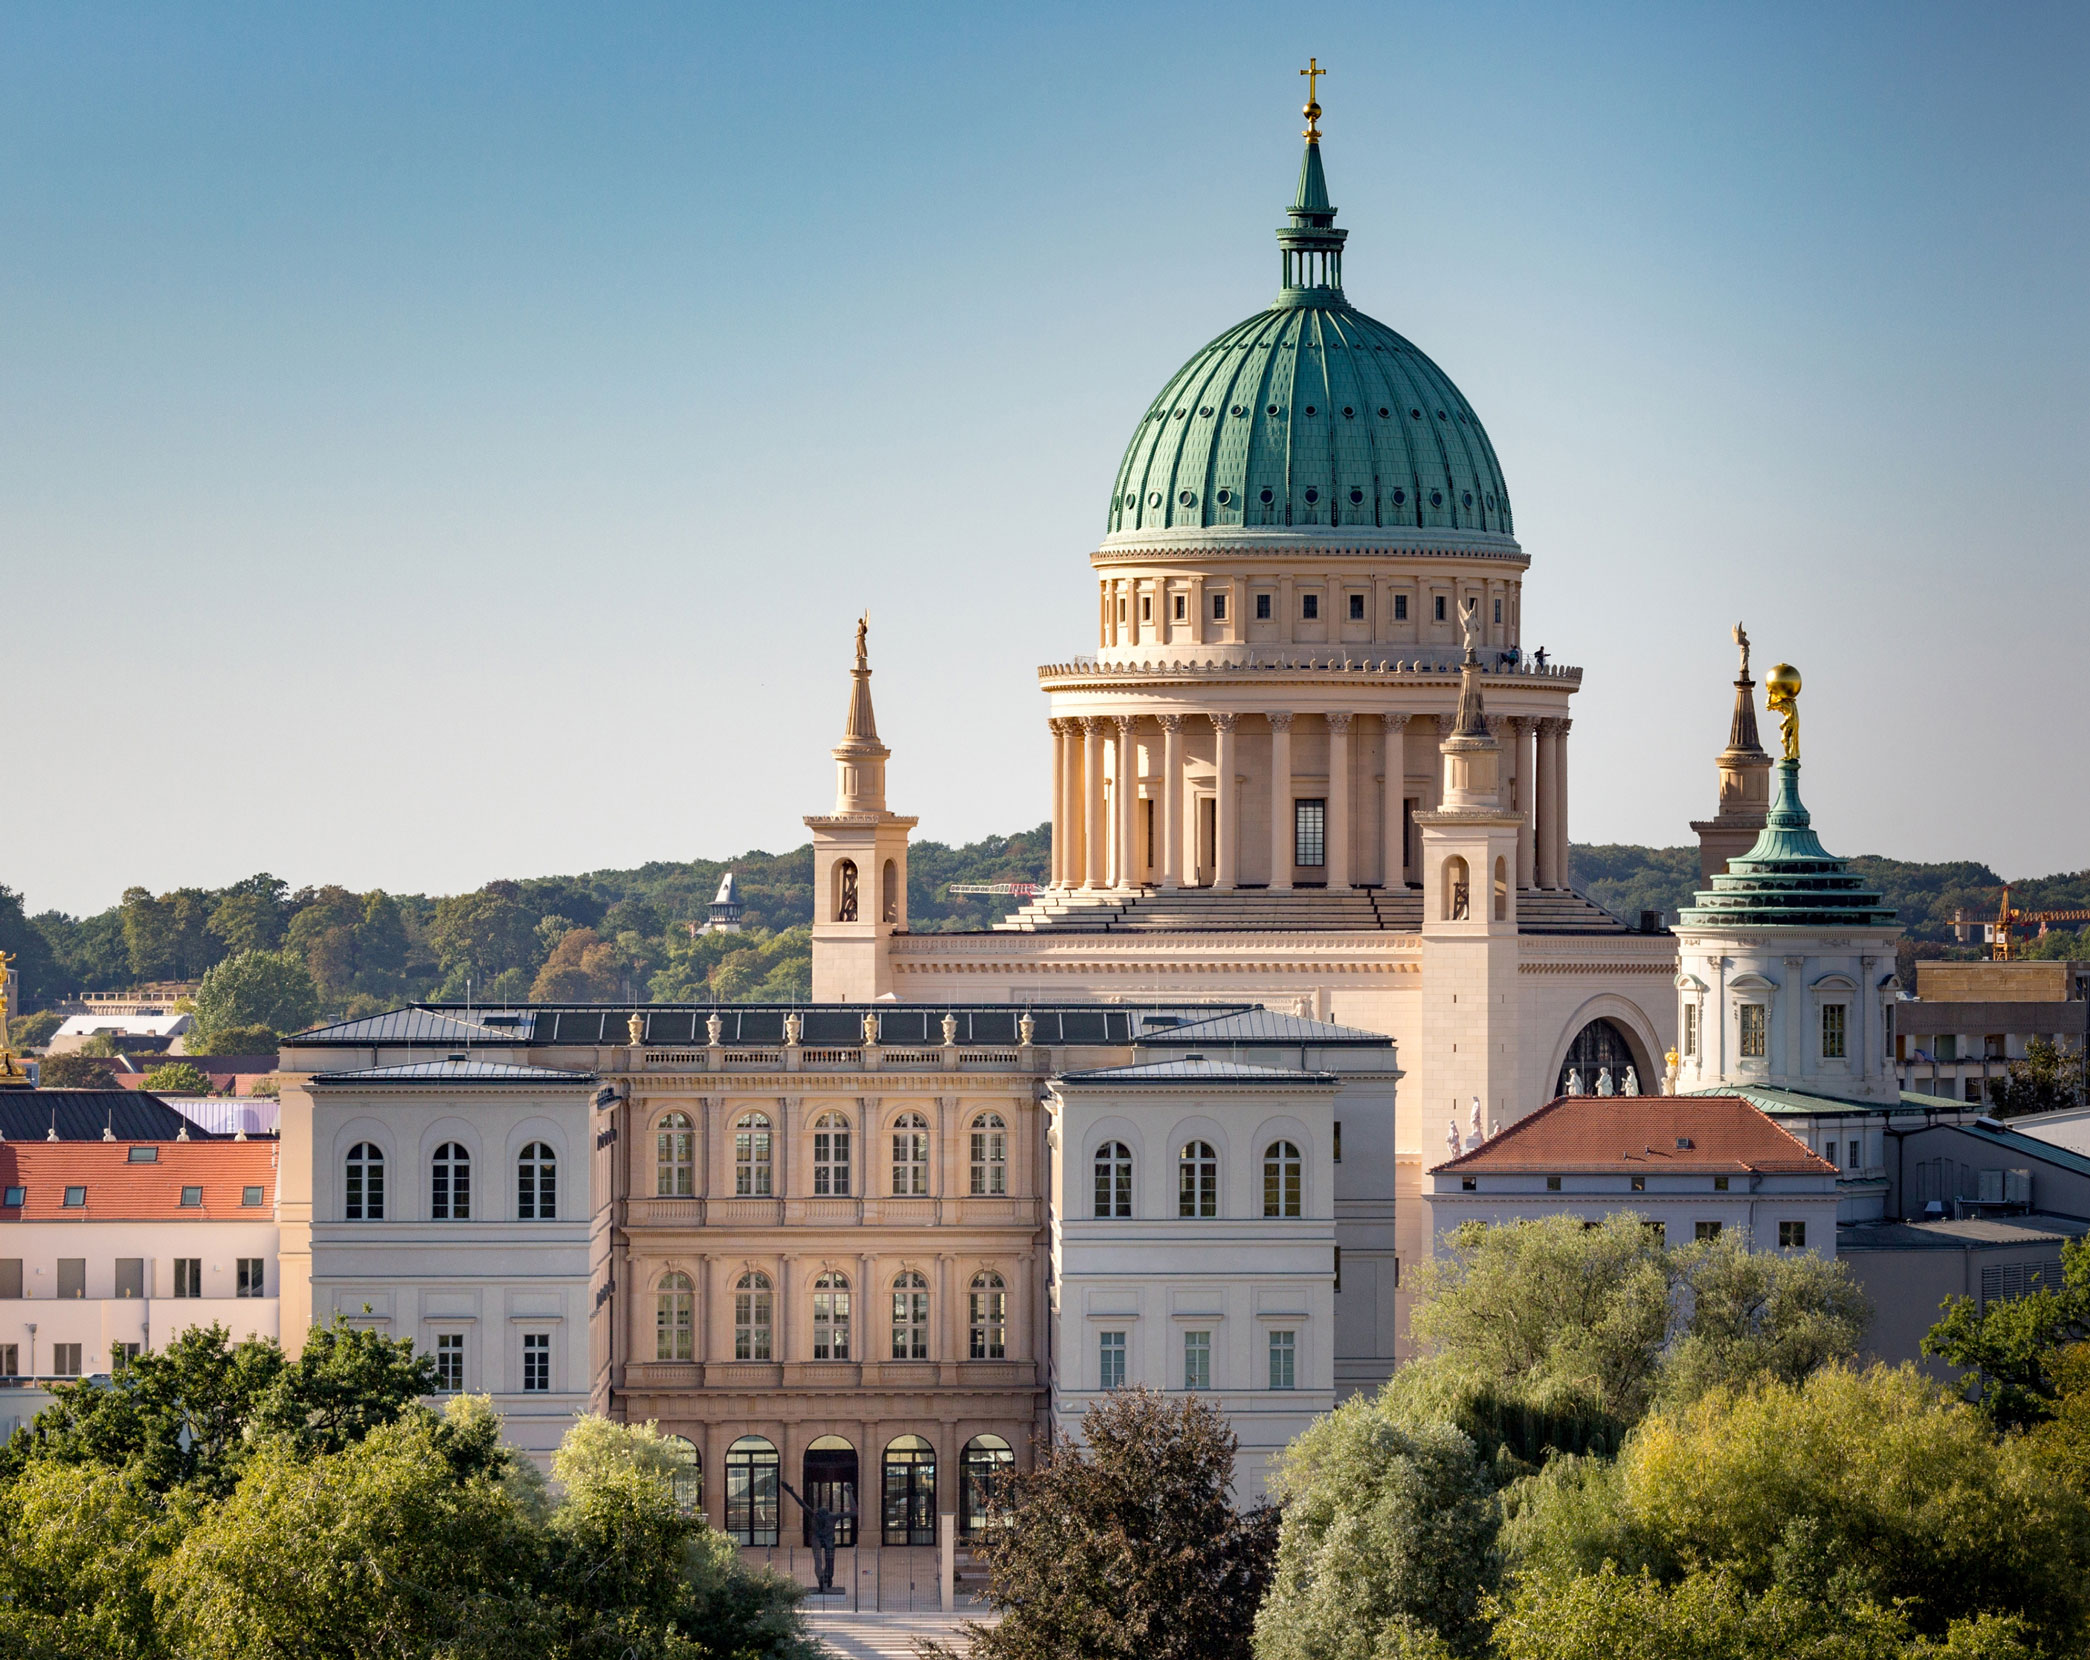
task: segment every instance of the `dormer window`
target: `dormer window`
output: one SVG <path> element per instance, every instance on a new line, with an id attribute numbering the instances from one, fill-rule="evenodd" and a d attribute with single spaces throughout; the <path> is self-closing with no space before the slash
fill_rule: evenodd
<path id="1" fill-rule="evenodd" d="M 127 1161 L 133 1163 L 153 1163 L 158 1161 L 159 1149 L 155 1146 L 134 1146 L 129 1147 L 127 1154 Z"/>

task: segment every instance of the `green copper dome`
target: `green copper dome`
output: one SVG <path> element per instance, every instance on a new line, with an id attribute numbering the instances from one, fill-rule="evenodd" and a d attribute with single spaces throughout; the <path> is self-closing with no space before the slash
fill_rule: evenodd
<path id="1" fill-rule="evenodd" d="M 1335 229 L 1316 138 L 1309 138 L 1290 224 L 1278 231 L 1285 285 L 1274 304 L 1211 341 L 1171 378 L 1136 430 L 1122 460 L 1108 518 L 1111 533 L 1226 527 L 1344 526 L 1458 530 L 1512 536 L 1512 508 L 1495 453 L 1476 413 L 1442 370 L 1406 338 L 1348 305 L 1341 284 L 1342 230 Z"/>
<path id="2" fill-rule="evenodd" d="M 1811 827 L 1811 817 L 1797 793 L 1798 759 L 1780 760 L 1777 793 L 1760 836 L 1747 853 L 1730 861 L 1726 871 L 1712 876 L 1710 889 L 1697 892 L 1695 906 L 1679 911 L 1679 928 L 1716 930 L 1729 927 L 1888 928 L 1896 925 L 1897 913 L 1841 859 L 1827 852 Z"/>

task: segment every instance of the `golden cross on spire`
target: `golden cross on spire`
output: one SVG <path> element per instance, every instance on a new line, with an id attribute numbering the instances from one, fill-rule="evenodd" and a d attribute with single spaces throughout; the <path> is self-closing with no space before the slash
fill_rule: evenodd
<path id="1" fill-rule="evenodd" d="M 1329 72 L 1318 68 L 1317 57 L 1310 56 L 1309 66 L 1298 72 L 1309 79 L 1309 100 L 1303 111 L 1308 121 L 1308 126 L 1303 135 L 1307 139 L 1317 141 L 1320 136 L 1317 125 L 1321 110 L 1317 100 L 1317 79 Z"/>

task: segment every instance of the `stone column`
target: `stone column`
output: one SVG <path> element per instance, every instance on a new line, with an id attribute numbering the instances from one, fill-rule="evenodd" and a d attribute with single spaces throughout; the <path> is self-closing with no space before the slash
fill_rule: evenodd
<path id="1" fill-rule="evenodd" d="M 1555 815 L 1554 827 L 1557 886 L 1562 889 L 1570 888 L 1568 775 L 1567 758 L 1567 741 L 1572 722 L 1562 718 L 1558 723 L 1554 777 Z"/>
<path id="2" fill-rule="evenodd" d="M 1534 848 L 1536 885 L 1543 890 L 1558 886 L 1553 833 L 1555 806 L 1554 781 L 1557 764 L 1557 720 L 1548 718 L 1537 721 L 1534 803 Z"/>
<path id="3" fill-rule="evenodd" d="M 1158 717 L 1163 733 L 1163 762 L 1161 770 L 1161 837 L 1160 882 L 1163 889 L 1177 889 L 1180 885 L 1183 834 L 1181 821 L 1182 779 L 1181 715 L 1165 714 Z"/>
<path id="4" fill-rule="evenodd" d="M 1228 892 L 1238 885 L 1238 807 L 1235 774 L 1235 726 L 1237 717 L 1232 713 L 1216 713 L 1209 716 L 1216 731 L 1215 782 L 1215 887 Z"/>
<path id="5" fill-rule="evenodd" d="M 1103 769 L 1104 729 L 1108 723 L 1104 717 L 1083 717 L 1084 732 L 1086 888 L 1099 891 L 1107 886 L 1107 842 Z"/>
<path id="6" fill-rule="evenodd" d="M 1067 718 L 1059 722 L 1065 738 L 1061 784 L 1065 805 L 1066 847 L 1060 863 L 1060 885 L 1070 890 L 1081 886 L 1085 875 L 1085 821 L 1083 758 L 1083 728 L 1079 719 Z"/>
<path id="7" fill-rule="evenodd" d="M 1048 724 L 1053 740 L 1052 818 L 1050 872 L 1050 884 L 1055 887 L 1064 886 L 1064 871 L 1067 849 L 1066 737 L 1062 720 L 1050 717 Z"/>
<path id="8" fill-rule="evenodd" d="M 1294 820 L 1291 751 L 1292 712 L 1274 711 L 1267 714 L 1272 736 L 1272 766 L 1270 782 L 1270 869 L 1269 884 L 1272 890 L 1290 890 L 1293 886 L 1294 856 Z"/>
<path id="9" fill-rule="evenodd" d="M 1525 818 L 1518 834 L 1516 882 L 1520 888 L 1531 889 L 1535 880 L 1536 811 L 1535 792 L 1535 746 L 1536 724 L 1530 717 L 1512 717 L 1510 723 L 1515 745 L 1515 807 Z"/>
<path id="10" fill-rule="evenodd" d="M 1133 738 L 1134 716 L 1123 715 L 1114 717 L 1117 730 L 1115 823 L 1116 861 L 1116 885 L 1121 888 L 1133 887 L 1139 876 L 1136 843 L 1136 810 L 1138 797 L 1137 748 Z"/>
<path id="11" fill-rule="evenodd" d="M 1385 713 L 1382 717 L 1384 755 L 1382 789 L 1382 885 L 1390 891 L 1402 887 L 1406 880 L 1404 822 L 1405 737 L 1406 715 Z"/>
<path id="12" fill-rule="evenodd" d="M 1326 811 L 1326 878 L 1329 891 L 1348 891 L 1351 887 L 1351 850 L 1352 840 L 1350 776 L 1350 736 L 1352 715 L 1346 711 L 1326 714 L 1329 734 L 1329 792 Z"/>

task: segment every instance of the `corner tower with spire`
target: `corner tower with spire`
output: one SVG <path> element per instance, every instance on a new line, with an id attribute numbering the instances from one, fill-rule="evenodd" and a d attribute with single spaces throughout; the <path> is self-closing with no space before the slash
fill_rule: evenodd
<path id="1" fill-rule="evenodd" d="M 1765 824 L 1769 808 L 1770 758 L 1760 746 L 1750 666 L 1750 640 L 1744 627 L 1738 622 L 1732 631 L 1740 656 L 1728 747 L 1718 755 L 1719 793 L 1715 818 L 1691 822 L 1691 828 L 1699 836 L 1702 879 L 1708 881 L 1728 869 L 1730 861 L 1753 845 Z"/>
<path id="2" fill-rule="evenodd" d="M 838 768 L 835 811 L 803 820 L 813 832 L 815 915 L 813 930 L 813 998 L 817 1001 L 866 1002 L 892 992 L 888 940 L 906 929 L 908 836 L 918 820 L 889 813 L 886 806 L 885 766 L 891 752 L 878 737 L 870 687 L 866 617 L 858 620 L 849 701 L 842 740 L 831 750 Z"/>

